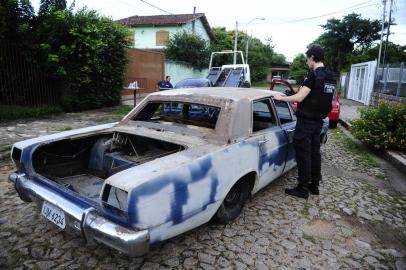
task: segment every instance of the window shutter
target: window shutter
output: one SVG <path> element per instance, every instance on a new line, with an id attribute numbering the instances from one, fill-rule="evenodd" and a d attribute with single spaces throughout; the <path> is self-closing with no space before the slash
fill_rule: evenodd
<path id="1" fill-rule="evenodd" d="M 167 31 L 157 31 L 156 34 L 156 46 L 164 46 L 166 45 L 169 38 L 169 32 Z"/>

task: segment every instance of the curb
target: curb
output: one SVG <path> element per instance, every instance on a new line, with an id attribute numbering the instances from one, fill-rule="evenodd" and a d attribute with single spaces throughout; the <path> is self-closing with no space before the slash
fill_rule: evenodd
<path id="1" fill-rule="evenodd" d="M 384 155 L 383 155 L 386 160 L 390 162 L 393 166 L 400 170 L 400 171 L 406 175 L 406 158 L 403 157 L 397 153 L 393 151 L 385 151 Z"/>
<path id="2" fill-rule="evenodd" d="M 397 153 L 398 152 L 390 151 L 385 151 L 381 156 L 390 163 L 396 168 L 400 171 L 406 175 L 406 158 L 405 158 Z M 348 130 L 350 127 L 351 129 L 351 124 L 345 120 L 344 120 L 340 118 L 339 121 L 342 126 Z"/>
<path id="3" fill-rule="evenodd" d="M 345 120 L 344 120 L 340 118 L 339 117 L 339 122 L 341 125 L 347 129 L 351 128 L 351 124 Z"/>

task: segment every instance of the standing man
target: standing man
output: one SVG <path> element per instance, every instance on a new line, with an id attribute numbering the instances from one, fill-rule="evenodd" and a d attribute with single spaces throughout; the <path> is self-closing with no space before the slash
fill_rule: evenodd
<path id="1" fill-rule="evenodd" d="M 321 170 L 320 136 L 323 120 L 331 110 L 331 105 L 336 83 L 332 73 L 324 67 L 324 49 L 318 45 L 313 45 L 306 51 L 307 64 L 310 69 L 302 85 L 294 95 L 290 96 L 283 96 L 276 94 L 273 99 L 290 102 L 298 102 L 297 114 L 297 122 L 294 137 L 294 145 L 298 170 L 298 184 L 295 188 L 285 189 L 285 193 L 294 196 L 307 199 L 310 193 L 315 195 L 319 195 L 319 183 L 322 177 Z"/>
<path id="2" fill-rule="evenodd" d="M 159 91 L 166 90 L 173 88 L 173 86 L 170 82 L 171 78 L 171 76 L 167 75 L 165 78 L 165 80 L 162 80 L 157 83 L 157 87 Z"/>

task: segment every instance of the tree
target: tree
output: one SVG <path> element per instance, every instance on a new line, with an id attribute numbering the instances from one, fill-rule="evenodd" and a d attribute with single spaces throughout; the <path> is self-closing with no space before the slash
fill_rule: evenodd
<path id="1" fill-rule="evenodd" d="M 346 16 L 341 20 L 335 19 L 329 19 L 325 25 L 322 25 L 325 31 L 322 35 L 318 37 L 314 43 L 320 44 L 325 50 L 325 62 L 333 71 L 337 71 L 349 68 L 351 54 L 356 53 L 361 53 L 370 48 L 374 42 L 380 38 L 381 25 L 379 20 L 362 19 L 360 14 L 353 13 Z"/>
<path id="2" fill-rule="evenodd" d="M 387 47 L 386 56 L 386 63 L 393 63 L 406 62 L 406 46 L 402 46 L 389 42 Z M 348 58 L 351 63 L 357 63 L 369 61 L 373 61 L 373 60 L 377 59 L 379 52 L 379 44 L 376 44 L 375 46 L 361 53 L 352 54 L 352 55 Z"/>
<path id="3" fill-rule="evenodd" d="M 41 15 L 47 13 L 51 11 L 61 10 L 65 10 L 66 8 L 66 0 L 41 0 L 38 14 Z"/>
<path id="4" fill-rule="evenodd" d="M 308 68 L 306 64 L 306 58 L 304 54 L 298 54 L 294 59 L 290 67 L 290 75 L 296 78 L 296 80 L 300 83 L 303 81 L 308 71 Z"/>
<path id="5" fill-rule="evenodd" d="M 189 33 L 185 31 L 181 31 L 176 33 L 169 38 L 165 51 L 166 57 L 173 60 L 185 62 L 196 68 L 200 69 L 204 68 L 208 66 L 209 53 L 208 46 L 206 41 L 197 35 Z"/>
<path id="6" fill-rule="evenodd" d="M 30 0 L 5 0 L 0 2 L 0 40 L 10 42 L 21 45 L 26 44 L 26 45 L 30 44 L 30 39 L 31 35 L 34 16 L 35 15 L 34 10 L 29 1 Z"/>
<path id="7" fill-rule="evenodd" d="M 273 63 L 276 63 L 281 64 L 286 63 L 286 58 L 283 54 L 275 53 L 273 54 L 271 59 Z"/>

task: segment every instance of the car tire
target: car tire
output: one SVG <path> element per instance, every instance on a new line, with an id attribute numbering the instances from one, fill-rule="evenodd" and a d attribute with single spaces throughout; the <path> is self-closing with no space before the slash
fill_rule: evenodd
<path id="1" fill-rule="evenodd" d="M 336 128 L 338 123 L 338 121 L 329 121 L 329 128 Z"/>
<path id="2" fill-rule="evenodd" d="M 242 179 L 233 186 L 224 199 L 221 205 L 214 216 L 213 219 L 214 222 L 220 224 L 228 224 L 239 216 L 244 206 L 246 201 L 249 197 L 250 191 L 249 181 L 243 181 L 247 179 Z"/>

